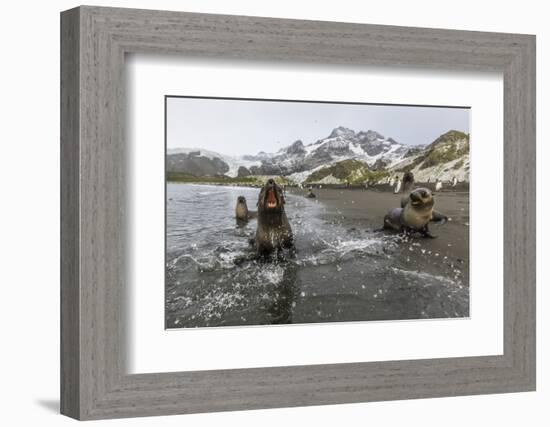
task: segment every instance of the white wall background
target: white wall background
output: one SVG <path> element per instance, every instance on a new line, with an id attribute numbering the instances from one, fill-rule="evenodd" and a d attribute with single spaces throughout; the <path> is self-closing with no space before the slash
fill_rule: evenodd
<path id="1" fill-rule="evenodd" d="M 0 360 L 3 371 L 0 377 L 1 424 L 9 426 L 21 425 L 62 426 L 74 422 L 58 414 L 59 354 L 59 20 L 59 11 L 76 6 L 78 1 L 48 1 L 6 2 L 2 5 L 0 87 L 0 296 L 1 341 Z M 271 1 L 237 0 L 184 0 L 130 1 L 95 1 L 97 5 L 324 20 L 476 30 L 528 33 L 537 34 L 538 76 L 538 215 L 539 220 L 538 257 L 538 392 L 526 393 L 359 404 L 108 421 L 110 425 L 131 426 L 164 425 L 211 426 L 354 425 L 461 426 L 488 424 L 499 426 L 545 426 L 550 424 L 550 371 L 548 367 L 550 336 L 548 332 L 550 293 L 544 287 L 550 277 L 542 267 L 549 254 L 544 212 L 550 205 L 542 196 L 548 196 L 549 167 L 548 149 L 549 126 L 543 119 L 550 116 L 548 80 L 550 73 L 550 29 L 544 2 L 534 0 L 512 1 L 488 1 L 462 0 L 458 2 L 396 0 L 384 2 L 341 0 L 334 2 L 283 0 Z"/>

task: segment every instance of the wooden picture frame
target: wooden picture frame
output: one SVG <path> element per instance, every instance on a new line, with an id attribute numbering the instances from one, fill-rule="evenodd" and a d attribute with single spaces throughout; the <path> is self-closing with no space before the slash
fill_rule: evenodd
<path id="1" fill-rule="evenodd" d="M 61 13 L 61 413 L 81 420 L 312 405 L 526 391 L 535 390 L 535 265 L 536 261 L 535 208 L 535 36 L 508 34 L 232 16 L 80 6 Z M 433 359 L 130 375 L 126 373 L 125 279 L 126 275 L 124 80 L 125 53 L 164 53 L 201 57 L 233 58 L 355 65 L 413 66 L 455 70 L 488 70 L 504 73 L 504 320 L 503 355 Z"/>

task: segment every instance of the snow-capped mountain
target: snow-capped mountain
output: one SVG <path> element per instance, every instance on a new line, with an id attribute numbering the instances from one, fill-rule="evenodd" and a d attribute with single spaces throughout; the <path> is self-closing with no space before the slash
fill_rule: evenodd
<path id="1" fill-rule="evenodd" d="M 333 164 L 343 160 L 351 159 L 363 161 L 371 168 L 384 168 L 401 160 L 413 147 L 399 143 L 391 138 L 387 138 L 379 133 L 372 130 L 357 132 L 344 127 L 337 127 L 327 137 L 307 145 L 298 140 L 275 153 L 269 153 L 261 152 L 255 155 L 249 155 L 238 157 L 233 157 L 197 148 L 191 148 L 169 149 L 167 155 L 167 170 L 171 172 L 183 172 L 198 176 L 215 174 L 233 177 L 237 176 L 260 175 L 291 175 L 297 179 L 321 167 Z"/>
<path id="2" fill-rule="evenodd" d="M 248 158 L 262 161 L 261 167 L 250 169 L 251 174 L 259 174 L 266 175 L 270 174 L 291 175 L 313 170 L 321 166 L 327 166 L 343 160 L 351 159 L 363 161 L 370 167 L 385 167 L 398 161 L 410 150 L 411 146 L 401 144 L 390 138 L 386 138 L 377 132 L 370 130 L 366 132 L 362 131 L 357 133 L 350 129 L 342 127 L 337 127 L 325 138 L 305 146 L 300 139 L 289 146 L 280 150 L 269 157 L 258 158 L 250 157 Z"/>
<path id="3" fill-rule="evenodd" d="M 340 171 L 361 164 L 373 172 L 387 172 L 386 175 L 402 173 L 407 170 L 413 170 L 418 181 L 443 174 L 457 176 L 461 180 L 468 180 L 469 168 L 469 136 L 461 132 L 449 131 L 427 146 L 413 146 L 400 143 L 373 130 L 356 132 L 344 127 L 336 127 L 327 137 L 307 145 L 298 140 L 274 153 L 261 152 L 257 154 L 234 157 L 198 148 L 187 148 L 169 149 L 167 155 L 167 171 L 187 174 L 199 177 L 224 175 L 230 177 L 264 176 L 268 175 L 283 176 L 297 183 L 307 181 L 311 182 L 311 177 L 322 176 L 322 169 L 334 166 Z M 360 163 L 346 163 L 344 168 L 337 165 L 349 159 Z"/>

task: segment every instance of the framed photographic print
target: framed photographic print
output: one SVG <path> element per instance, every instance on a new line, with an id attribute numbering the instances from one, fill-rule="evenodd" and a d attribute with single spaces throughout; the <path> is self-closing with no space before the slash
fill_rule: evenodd
<path id="1" fill-rule="evenodd" d="M 469 185 L 470 181 L 469 108 L 246 99 L 166 97 L 166 328 L 171 328 L 444 318 L 469 317 Z M 448 223 L 439 239 L 430 231 L 430 223 Z M 356 131 L 337 122 L 356 127 L 367 124 L 392 136 L 370 129 Z M 433 239 L 429 243 L 415 239 L 415 235 Z"/>
<path id="2" fill-rule="evenodd" d="M 535 389 L 535 36 L 94 7 L 84 6 L 61 13 L 62 182 L 61 412 L 78 420 L 524 391 Z"/>

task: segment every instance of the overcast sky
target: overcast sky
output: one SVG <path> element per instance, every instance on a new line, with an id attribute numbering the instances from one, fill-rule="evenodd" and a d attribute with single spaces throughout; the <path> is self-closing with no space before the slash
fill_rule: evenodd
<path id="1" fill-rule="evenodd" d="M 201 148 L 229 155 L 255 154 L 260 151 L 275 152 L 300 138 L 306 145 L 328 136 L 335 127 L 344 126 L 357 132 L 361 131 L 374 130 L 401 143 L 413 145 L 430 143 L 440 135 L 452 129 L 469 133 L 470 109 L 463 108 L 371 105 L 367 104 L 356 105 L 346 104 L 210 99 L 198 99 L 169 97 L 167 101 L 167 148 Z"/>

